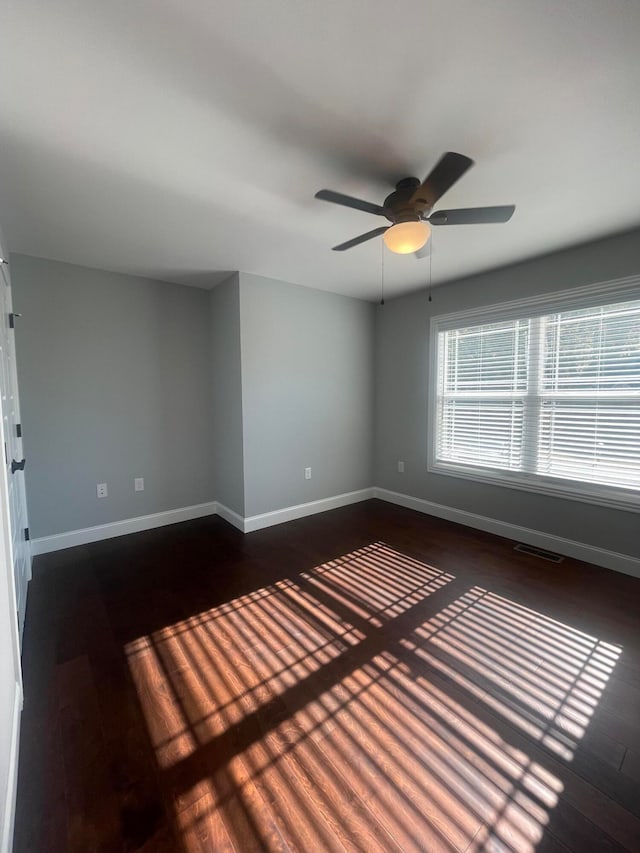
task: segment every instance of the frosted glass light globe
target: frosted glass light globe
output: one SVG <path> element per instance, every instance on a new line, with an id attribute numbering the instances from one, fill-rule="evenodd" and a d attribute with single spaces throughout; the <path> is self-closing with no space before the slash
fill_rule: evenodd
<path id="1" fill-rule="evenodd" d="M 413 253 L 424 246 L 429 238 L 431 231 L 429 224 L 423 221 L 410 221 L 396 224 L 391 227 L 384 233 L 383 238 L 386 245 L 390 250 L 396 253 L 403 254 Z"/>

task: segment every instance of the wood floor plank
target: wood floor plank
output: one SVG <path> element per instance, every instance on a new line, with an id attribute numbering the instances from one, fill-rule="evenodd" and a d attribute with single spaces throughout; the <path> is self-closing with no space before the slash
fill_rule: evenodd
<path id="1" fill-rule="evenodd" d="M 330 778 L 320 753 L 297 748 L 297 741 L 304 741 L 304 732 L 296 733 L 296 727 L 287 713 L 286 704 L 277 703 L 277 694 L 269 687 L 264 695 L 249 693 L 253 680 L 246 680 L 251 671 L 264 683 L 276 655 L 264 649 L 260 664 L 249 666 L 226 628 L 226 654 L 232 656 L 225 680 L 233 695 L 239 697 L 243 712 L 244 734 L 238 745 L 264 798 L 270 801 L 279 826 L 288 843 L 298 849 L 321 845 L 321 849 L 352 849 L 353 838 L 357 840 L 355 847 L 372 850 L 383 849 L 368 822 L 375 826 L 373 815 L 362 816 L 363 809 L 347 783 L 339 777 Z M 186 643 L 197 644 L 201 650 L 207 647 L 214 637 L 205 624 Z M 254 731 L 247 727 L 246 720 L 254 720 Z M 388 850 L 393 843 L 387 839 Z"/>
<path id="2" fill-rule="evenodd" d="M 122 848 L 117 798 L 109 774 L 108 760 L 101 720 L 101 716 L 89 661 L 86 655 L 71 660 L 57 667 L 60 731 L 64 762 L 66 795 L 68 815 L 67 849 L 71 851 L 84 851 L 88 850 L 115 851 Z"/>
<path id="3" fill-rule="evenodd" d="M 122 666 L 122 651 L 114 637 L 105 605 L 95 586 L 94 592 L 89 596 L 86 607 L 92 627 L 86 641 L 92 672 L 98 672 L 100 677 L 94 681 L 100 707 L 104 738 L 107 749 L 109 768 L 115 791 L 119 799 L 120 821 L 123 844 L 127 849 L 138 849 L 156 838 L 159 844 L 163 838 L 173 836 L 172 827 L 165 814 L 167 804 L 157 776 L 157 769 L 153 751 L 140 721 L 140 710 L 129 674 Z"/>
<path id="4" fill-rule="evenodd" d="M 620 768 L 623 774 L 636 782 L 640 785 L 640 750 L 628 749 L 625 755 Z"/>

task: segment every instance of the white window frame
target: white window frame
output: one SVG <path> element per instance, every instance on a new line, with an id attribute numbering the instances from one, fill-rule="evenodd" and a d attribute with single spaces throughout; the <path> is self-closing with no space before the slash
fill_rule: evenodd
<path id="1" fill-rule="evenodd" d="M 457 477 L 483 483 L 502 486 L 636 512 L 640 512 L 640 491 L 517 471 L 500 470 L 489 467 L 463 465 L 436 459 L 436 433 L 438 378 L 438 333 L 502 320 L 529 319 L 559 312 L 640 299 L 640 275 L 535 296 L 432 317 L 430 323 L 429 343 L 427 437 L 427 469 L 430 473 Z"/>

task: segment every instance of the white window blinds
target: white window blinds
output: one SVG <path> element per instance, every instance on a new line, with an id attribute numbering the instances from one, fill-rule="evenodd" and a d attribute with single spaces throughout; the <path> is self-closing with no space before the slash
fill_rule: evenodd
<path id="1" fill-rule="evenodd" d="M 568 484 L 574 489 L 588 484 L 640 493 L 640 299 L 604 305 L 579 308 L 527 318 L 509 319 L 438 331 L 434 469 L 442 466 L 458 473 L 489 469 L 526 484 L 536 480 Z"/>
<path id="2" fill-rule="evenodd" d="M 522 467 L 524 428 L 524 398 L 527 388 L 527 359 L 530 322 L 517 320 L 490 324 L 440 333 L 440 362 L 441 367 L 440 382 L 443 392 L 439 395 L 438 458 L 464 463 L 491 465 L 498 468 L 518 470 Z"/>

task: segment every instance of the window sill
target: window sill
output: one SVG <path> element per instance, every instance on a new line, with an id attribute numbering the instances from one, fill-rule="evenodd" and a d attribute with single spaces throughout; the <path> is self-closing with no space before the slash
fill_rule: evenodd
<path id="1" fill-rule="evenodd" d="M 520 472 L 505 472 L 479 467 L 468 467 L 442 462 L 432 462 L 426 468 L 431 473 L 456 477 L 481 483 L 500 486 L 555 497 L 588 503 L 600 506 L 632 512 L 640 512 L 640 493 L 629 490 L 587 484 L 575 481 L 534 475 L 527 475 Z"/>

